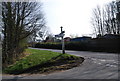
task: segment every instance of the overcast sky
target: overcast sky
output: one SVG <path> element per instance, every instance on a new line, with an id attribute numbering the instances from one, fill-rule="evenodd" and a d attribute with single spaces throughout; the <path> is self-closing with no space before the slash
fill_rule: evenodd
<path id="1" fill-rule="evenodd" d="M 71 34 L 78 34 L 80 36 L 91 34 L 93 33 L 93 29 L 92 29 L 90 21 L 92 20 L 90 19 L 92 15 L 92 9 L 96 7 L 99 3 L 99 5 L 103 5 L 109 2 L 114 0 L 42 0 L 43 6 L 43 10 L 45 14 L 46 22 L 47 20 L 47 26 L 52 30 L 50 31 L 54 34 L 59 34 L 60 32 L 60 26 L 63 26 L 64 31 L 65 29 L 65 33 L 66 35 L 64 36 L 69 36 Z"/>

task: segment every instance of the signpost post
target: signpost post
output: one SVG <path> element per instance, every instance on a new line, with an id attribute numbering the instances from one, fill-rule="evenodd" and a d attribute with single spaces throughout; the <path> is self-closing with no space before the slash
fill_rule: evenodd
<path id="1" fill-rule="evenodd" d="M 63 36 L 61 36 L 62 40 L 62 53 L 65 54 L 65 48 L 64 39 L 64 35 L 65 31 L 62 30 L 63 27 L 61 25 L 60 29 L 61 27 L 61 34 L 63 34 Z"/>
<path id="2" fill-rule="evenodd" d="M 61 37 L 62 41 L 62 54 L 65 54 L 65 48 L 64 37 L 65 33 L 64 35 L 65 31 L 62 30 L 63 27 L 61 25 L 60 29 L 61 27 L 61 33 L 57 35 L 54 36 L 57 37 Z"/>

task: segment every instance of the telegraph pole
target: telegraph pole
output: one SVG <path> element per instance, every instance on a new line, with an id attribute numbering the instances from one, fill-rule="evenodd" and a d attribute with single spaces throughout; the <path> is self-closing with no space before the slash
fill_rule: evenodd
<path id="1" fill-rule="evenodd" d="M 65 54 L 65 48 L 64 39 L 64 35 L 61 36 L 62 40 L 62 53 Z M 60 29 L 61 27 L 61 34 L 64 34 L 66 32 L 62 30 L 63 27 L 61 25 Z"/>

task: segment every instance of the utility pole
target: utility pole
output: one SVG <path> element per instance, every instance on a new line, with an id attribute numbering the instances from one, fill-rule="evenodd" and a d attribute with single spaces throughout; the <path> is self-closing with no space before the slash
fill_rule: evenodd
<path id="1" fill-rule="evenodd" d="M 64 39 L 64 35 L 65 31 L 62 30 L 63 27 L 61 25 L 60 29 L 61 27 L 61 33 L 59 33 L 63 36 L 61 36 L 62 40 L 62 53 L 65 54 L 65 48 Z"/>

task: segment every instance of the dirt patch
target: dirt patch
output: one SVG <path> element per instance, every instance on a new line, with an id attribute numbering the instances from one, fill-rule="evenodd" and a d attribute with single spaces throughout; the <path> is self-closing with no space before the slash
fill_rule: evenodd
<path id="1" fill-rule="evenodd" d="M 48 66 L 44 66 L 43 68 L 38 67 L 40 68 L 33 69 L 25 72 L 23 73 L 32 74 L 48 74 L 54 72 L 58 71 L 56 72 L 61 71 L 67 70 L 78 66 L 79 66 L 83 63 L 84 59 L 85 58 L 80 57 L 79 59 L 75 60 L 71 60 L 64 62 L 66 61 L 57 61 L 56 63 L 52 63 L 52 66 L 50 63 Z"/>
<path id="2" fill-rule="evenodd" d="M 72 57 L 68 58 L 64 58 L 50 62 L 46 63 L 42 65 L 38 65 L 33 67 L 20 72 L 21 73 L 13 74 L 11 75 L 24 75 L 39 74 L 47 74 L 55 72 L 63 71 L 76 67 L 81 65 L 85 59 L 82 57 L 80 57 L 76 59 Z M 55 57 L 54 59 L 56 59 Z"/>

